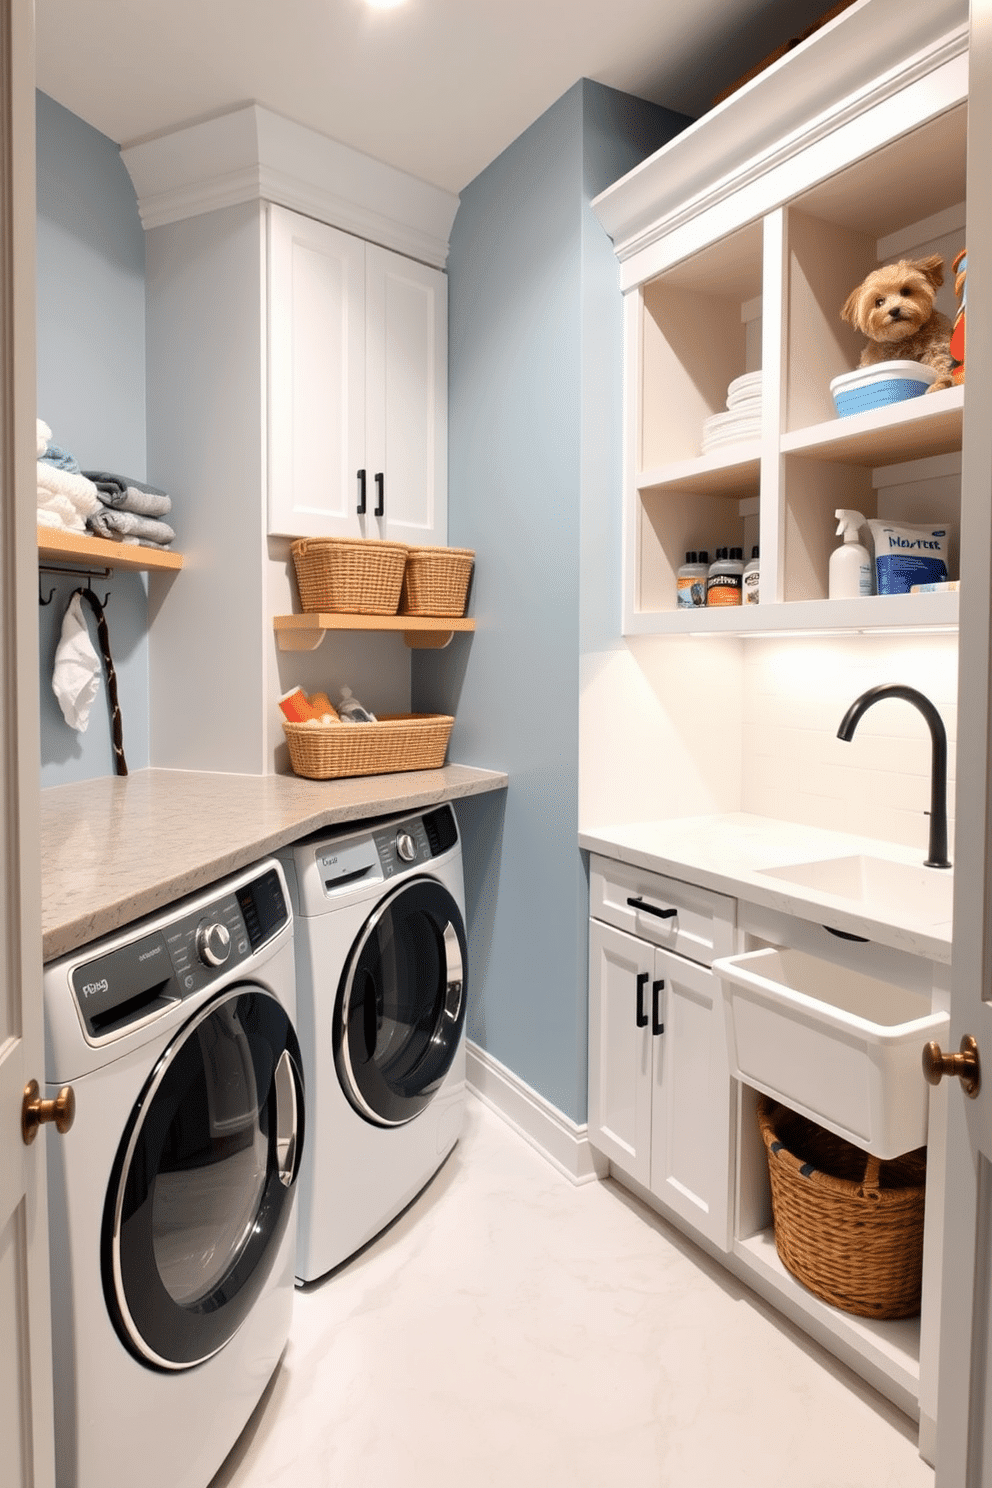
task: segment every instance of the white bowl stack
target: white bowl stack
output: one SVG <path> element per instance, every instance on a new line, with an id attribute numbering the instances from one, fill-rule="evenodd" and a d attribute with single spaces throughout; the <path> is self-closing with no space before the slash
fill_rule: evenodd
<path id="1" fill-rule="evenodd" d="M 761 384 L 762 374 L 760 370 L 735 378 L 729 385 L 726 403 L 727 411 L 712 415 L 703 422 L 702 450 L 704 454 L 727 445 L 758 438 L 760 434 L 762 393 Z"/>

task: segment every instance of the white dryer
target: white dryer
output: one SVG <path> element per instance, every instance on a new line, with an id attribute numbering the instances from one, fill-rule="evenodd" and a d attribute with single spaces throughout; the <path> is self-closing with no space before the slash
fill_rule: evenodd
<path id="1" fill-rule="evenodd" d="M 76 1123 L 48 1152 L 58 1488 L 206 1488 L 264 1391 L 287 1341 L 292 1308 L 296 1235 L 295 1192 L 303 1135 L 302 1063 L 295 1028 L 295 966 L 292 920 L 282 867 L 273 859 L 44 968 L 47 1095 L 70 1083 L 76 1093 Z"/>
<path id="2" fill-rule="evenodd" d="M 314 837 L 282 854 L 295 914 L 300 1037 L 308 1099 L 308 1139 L 301 1170 L 297 1279 L 311 1282 L 345 1261 L 386 1226 L 425 1186 L 457 1141 L 464 1116 L 467 962 L 461 846 L 453 810 L 446 805 L 434 810 Z"/>

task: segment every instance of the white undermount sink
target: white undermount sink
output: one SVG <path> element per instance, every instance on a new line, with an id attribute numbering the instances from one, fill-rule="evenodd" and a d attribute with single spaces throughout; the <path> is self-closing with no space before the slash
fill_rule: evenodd
<path id="1" fill-rule="evenodd" d="M 932 926 L 952 920 L 953 874 L 951 870 L 933 869 L 865 855 L 852 855 L 757 870 L 763 875 L 844 899 L 869 912 L 873 909 Z"/>

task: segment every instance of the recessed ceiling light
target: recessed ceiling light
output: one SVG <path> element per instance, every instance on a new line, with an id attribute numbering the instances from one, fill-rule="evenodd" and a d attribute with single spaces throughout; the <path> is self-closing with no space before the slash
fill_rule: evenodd
<path id="1" fill-rule="evenodd" d="M 382 10 L 386 10 L 396 8 L 405 3 L 405 0 L 365 0 L 370 8 Z"/>

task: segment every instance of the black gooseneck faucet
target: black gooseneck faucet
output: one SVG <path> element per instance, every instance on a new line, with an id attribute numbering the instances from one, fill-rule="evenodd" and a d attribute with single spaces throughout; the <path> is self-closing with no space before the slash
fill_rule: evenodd
<path id="1" fill-rule="evenodd" d="M 916 689 L 902 684 L 882 684 L 869 689 L 859 696 L 846 712 L 838 730 L 837 737 L 849 743 L 861 718 L 872 705 L 887 698 L 899 698 L 911 703 L 920 711 L 927 723 L 931 734 L 931 796 L 928 856 L 924 865 L 933 868 L 950 868 L 951 864 L 947 856 L 947 815 L 946 810 L 947 744 L 945 727 L 938 711 L 931 701 Z"/>

